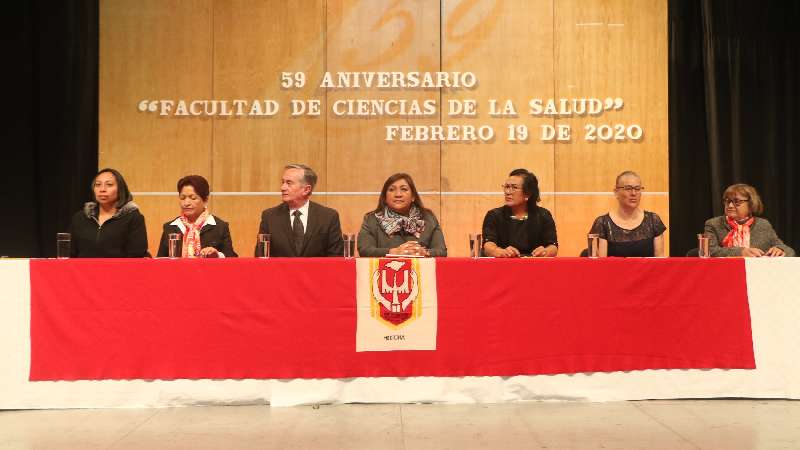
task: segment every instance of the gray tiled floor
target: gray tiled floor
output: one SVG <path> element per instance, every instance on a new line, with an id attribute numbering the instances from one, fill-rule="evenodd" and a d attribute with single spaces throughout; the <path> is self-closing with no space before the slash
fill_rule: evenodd
<path id="1" fill-rule="evenodd" d="M 161 409 L 0 411 L 0 449 L 235 449 L 239 448 L 346 449 L 491 449 L 536 448 L 559 449 L 582 448 L 615 449 L 745 449 L 800 448 L 800 401 L 723 400 L 701 401 L 665 401 L 592 403 L 524 403 L 489 405 L 344 405 L 313 407 L 275 408 L 259 406 L 202 407 Z"/>

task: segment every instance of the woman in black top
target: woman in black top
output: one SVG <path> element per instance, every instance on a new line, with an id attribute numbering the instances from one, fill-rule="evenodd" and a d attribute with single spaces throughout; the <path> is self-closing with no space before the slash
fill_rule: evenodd
<path id="1" fill-rule="evenodd" d="M 211 214 L 208 209 L 208 201 L 210 193 L 210 187 L 208 182 L 204 177 L 197 175 L 190 175 L 180 179 L 177 184 L 177 191 L 182 214 L 175 219 L 164 224 L 157 257 L 165 257 L 169 255 L 168 242 L 168 235 L 172 233 L 180 234 L 182 238 L 181 257 L 188 258 L 202 257 L 207 258 L 238 257 L 233 248 L 229 224 L 218 217 Z"/>
<path id="2" fill-rule="evenodd" d="M 135 203 L 124 179 L 118 171 L 107 168 L 98 172 L 92 183 L 93 201 L 87 202 L 82 210 L 73 215 L 70 226 L 71 240 L 71 257 L 104 258 L 149 257 L 145 220 Z"/>
<path id="3" fill-rule="evenodd" d="M 616 210 L 599 217 L 593 223 L 590 233 L 599 235 L 600 240 L 599 249 L 599 256 L 643 257 L 664 256 L 664 238 L 663 234 L 666 228 L 659 216 L 654 212 L 645 211 L 640 208 L 641 193 L 644 189 L 639 176 L 635 172 L 625 171 L 617 177 L 614 191 L 618 204 Z"/>
<path id="4" fill-rule="evenodd" d="M 492 257 L 508 257 L 531 256 L 537 257 L 556 256 L 558 249 L 556 229 L 551 213 L 537 204 L 541 201 L 537 179 L 534 174 L 524 169 L 516 169 L 510 173 L 508 178 L 503 186 L 505 205 L 488 211 L 483 222 L 484 255 Z"/>

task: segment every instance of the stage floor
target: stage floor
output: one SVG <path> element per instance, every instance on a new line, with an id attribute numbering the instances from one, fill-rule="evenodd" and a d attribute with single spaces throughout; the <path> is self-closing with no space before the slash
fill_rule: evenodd
<path id="1" fill-rule="evenodd" d="M 318 449 L 443 449 L 514 448 L 719 449 L 797 448 L 800 438 L 800 402 L 780 400 L 670 400 L 593 403 L 583 402 L 538 402 L 472 405 L 408 404 L 332 405 L 273 408 L 266 406 L 230 406 L 136 409 L 37 410 L 0 412 L 0 448 L 163 449 L 311 448 Z"/>

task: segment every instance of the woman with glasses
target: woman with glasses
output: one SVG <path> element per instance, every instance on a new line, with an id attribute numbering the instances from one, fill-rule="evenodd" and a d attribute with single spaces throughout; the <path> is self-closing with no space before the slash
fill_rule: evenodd
<path id="1" fill-rule="evenodd" d="M 746 184 L 735 184 L 728 187 L 723 194 L 723 204 L 725 215 L 706 220 L 704 235 L 709 238 L 709 249 L 711 256 L 735 256 L 756 257 L 767 256 L 771 257 L 790 256 L 795 256 L 795 251 L 780 240 L 768 220 L 760 216 L 763 212 L 763 204 L 755 188 Z"/>
<path id="2" fill-rule="evenodd" d="M 636 257 L 659 257 L 664 256 L 664 233 L 666 228 L 659 216 L 653 212 L 643 210 L 640 205 L 643 188 L 639 175 L 632 171 L 625 171 L 618 175 L 615 183 L 614 194 L 618 204 L 616 209 L 596 218 L 589 233 L 599 235 L 599 256 Z"/>
<path id="3" fill-rule="evenodd" d="M 537 177 L 526 169 L 515 169 L 510 173 L 508 178 L 502 186 L 504 193 L 504 206 L 487 211 L 483 224 L 484 254 L 491 257 L 518 257 L 523 256 L 548 257 L 557 256 L 558 246 L 555 223 L 550 211 L 537 205 L 541 201 Z"/>

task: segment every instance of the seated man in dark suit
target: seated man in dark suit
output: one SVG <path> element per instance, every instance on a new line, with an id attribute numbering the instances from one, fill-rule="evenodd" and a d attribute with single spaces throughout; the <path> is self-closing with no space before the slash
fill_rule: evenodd
<path id="1" fill-rule="evenodd" d="M 270 255 L 276 257 L 311 257 L 342 256 L 343 248 L 342 234 L 338 212 L 309 200 L 317 180 L 317 175 L 310 167 L 300 164 L 290 164 L 285 167 L 281 182 L 281 193 L 283 204 L 262 211 L 259 233 L 271 234 Z"/>

